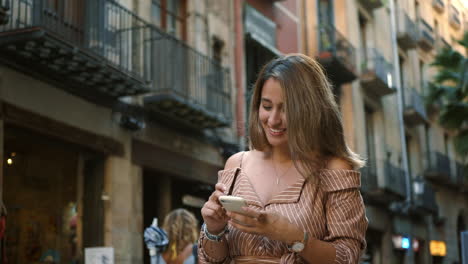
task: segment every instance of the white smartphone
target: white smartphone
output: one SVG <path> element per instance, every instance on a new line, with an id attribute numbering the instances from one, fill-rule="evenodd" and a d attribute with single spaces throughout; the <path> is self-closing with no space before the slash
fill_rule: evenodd
<path id="1" fill-rule="evenodd" d="M 247 206 L 247 203 L 245 199 L 241 197 L 233 196 L 221 196 L 220 195 L 219 200 L 223 206 L 227 211 L 239 212 L 242 213 L 242 207 Z"/>

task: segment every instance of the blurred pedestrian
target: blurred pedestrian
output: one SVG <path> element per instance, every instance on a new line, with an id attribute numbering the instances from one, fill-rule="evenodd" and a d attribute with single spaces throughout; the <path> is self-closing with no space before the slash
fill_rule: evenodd
<path id="1" fill-rule="evenodd" d="M 198 221 L 194 215 L 194 214 L 185 209 L 180 208 L 172 211 L 166 216 L 162 227 L 167 233 L 169 240 L 168 248 L 160 255 L 159 264 L 193 264 L 197 263 L 197 251 L 196 244 L 198 237 L 199 228 L 198 225 Z"/>
<path id="2" fill-rule="evenodd" d="M 329 83 L 321 67 L 315 60 L 300 54 L 292 54 L 272 60 L 262 68 L 255 85 L 250 108 L 249 129 L 250 151 L 237 153 L 228 159 L 224 170 L 220 171 L 215 190 L 201 210 L 204 222 L 199 243 L 199 263 L 229 263 L 233 260 L 237 263 L 357 263 L 365 247 L 365 234 L 367 227 L 364 204 L 360 192 L 360 173 L 356 170 L 364 165 L 363 160 L 349 149 L 345 141 L 341 115 Z M 243 197 L 249 205 L 243 208 L 243 213 L 226 212 L 218 200 L 221 195 L 230 194 Z"/>

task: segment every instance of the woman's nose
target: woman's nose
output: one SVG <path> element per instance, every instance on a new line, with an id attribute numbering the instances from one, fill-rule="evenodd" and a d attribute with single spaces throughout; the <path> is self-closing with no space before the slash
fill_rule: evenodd
<path id="1" fill-rule="evenodd" d="M 277 125 L 281 123 L 281 115 L 280 111 L 276 110 L 274 110 L 273 112 L 272 110 L 270 117 L 269 115 L 269 120 L 268 120 L 270 125 Z"/>

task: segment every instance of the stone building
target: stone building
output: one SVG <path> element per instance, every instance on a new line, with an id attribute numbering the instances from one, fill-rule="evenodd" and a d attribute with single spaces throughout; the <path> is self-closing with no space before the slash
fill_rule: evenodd
<path id="1" fill-rule="evenodd" d="M 437 124 L 437 107 L 426 108 L 423 97 L 427 91 L 427 83 L 437 71 L 429 66 L 439 48 L 449 45 L 466 54 L 456 42 L 466 30 L 467 6 L 458 0 L 446 1 L 395 0 L 385 1 L 352 0 L 340 1 L 316 0 L 303 2 L 305 12 L 303 18 L 305 22 L 304 52 L 321 62 L 334 86 L 336 96 L 342 110 L 347 140 L 355 151 L 367 158 L 368 164 L 362 171 L 362 190 L 370 223 L 367 235 L 368 247 L 362 263 L 460 263 L 460 231 L 467 229 L 468 220 L 467 177 L 463 170 L 461 160 L 454 151 L 452 138 L 453 134 Z"/>
<path id="2" fill-rule="evenodd" d="M 199 216 L 200 206 L 211 191 L 225 159 L 239 148 L 234 116 L 236 97 L 234 72 L 234 17 L 232 1 L 136 0 L 91 0 L 87 1 L 1 0 L 0 5 L 0 94 L 1 102 L 0 151 L 2 159 L 1 190 L 0 196 L 8 211 L 8 225 L 2 246 L 9 263 L 36 263 L 48 257 L 61 263 L 83 262 L 83 248 L 98 246 L 114 247 L 116 263 L 142 263 L 147 254 L 143 242 L 143 230 L 156 217 L 162 218 L 170 210 L 177 207 L 187 207 Z"/>

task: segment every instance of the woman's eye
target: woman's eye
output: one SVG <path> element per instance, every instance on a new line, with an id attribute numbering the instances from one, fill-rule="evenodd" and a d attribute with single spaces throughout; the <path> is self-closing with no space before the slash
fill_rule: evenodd
<path id="1" fill-rule="evenodd" d="M 266 110 L 271 110 L 272 107 L 271 106 L 267 106 L 263 105 L 263 108 Z"/>

